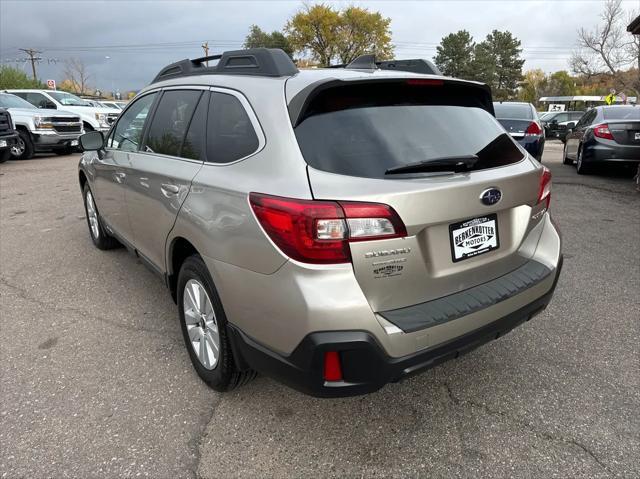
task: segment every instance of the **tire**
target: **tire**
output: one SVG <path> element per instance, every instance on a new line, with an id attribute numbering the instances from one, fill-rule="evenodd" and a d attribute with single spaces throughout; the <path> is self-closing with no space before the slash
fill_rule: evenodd
<path id="1" fill-rule="evenodd" d="M 0 151 L 0 163 L 3 163 L 11 159 L 12 157 L 13 156 L 10 148 L 6 148 L 5 150 Z"/>
<path id="2" fill-rule="evenodd" d="M 32 158 L 34 154 L 34 147 L 29 133 L 23 130 L 18 130 L 19 138 L 18 136 L 17 144 L 11 148 L 12 156 L 13 154 L 14 159 L 20 160 L 24 160 Z"/>
<path id="3" fill-rule="evenodd" d="M 87 183 L 84 184 L 83 191 L 83 201 L 85 208 L 87 223 L 92 241 L 97 248 L 103 250 L 108 250 L 116 248 L 120 246 L 120 243 L 106 231 L 102 222 L 92 193 Z M 94 217 L 90 212 L 92 208 L 95 215 Z"/>
<path id="4" fill-rule="evenodd" d="M 236 367 L 227 333 L 227 321 L 221 302 L 207 268 L 200 255 L 194 255 L 187 258 L 181 266 L 177 283 L 177 301 L 181 326 L 186 347 L 192 363 L 198 375 L 208 386 L 217 391 L 229 391 L 248 382 L 257 376 L 253 370 L 241 371 Z M 216 339 L 219 351 L 214 352 Z M 190 336 L 195 339 L 192 343 Z M 201 306 L 196 306 L 197 301 Z M 203 317 L 201 310 L 205 312 Z"/>
<path id="5" fill-rule="evenodd" d="M 591 167 L 583 162 L 583 154 L 581 146 L 578 151 L 577 156 L 576 169 L 578 174 L 582 175 L 586 175 L 591 173 Z"/>
<path id="6" fill-rule="evenodd" d="M 567 155 L 567 146 L 566 142 L 565 142 L 563 150 L 563 164 L 566 165 L 573 165 L 573 160 L 569 159 Z"/>
<path id="7" fill-rule="evenodd" d="M 66 147 L 53 150 L 56 155 L 64 156 L 72 154 L 74 150 L 74 148 L 70 146 L 66 146 Z"/>

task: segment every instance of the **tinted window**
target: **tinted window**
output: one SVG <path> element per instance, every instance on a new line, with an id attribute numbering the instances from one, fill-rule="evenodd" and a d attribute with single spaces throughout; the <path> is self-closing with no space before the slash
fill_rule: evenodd
<path id="1" fill-rule="evenodd" d="M 583 126 L 590 125 L 592 121 L 596 118 L 597 114 L 597 110 L 590 110 L 582 116 L 580 120 L 577 125 L 578 126 Z"/>
<path id="2" fill-rule="evenodd" d="M 208 100 L 209 95 L 206 91 L 201 98 L 189 125 L 182 147 L 179 157 L 201 160 L 204 143 L 207 116 Z"/>
<path id="3" fill-rule="evenodd" d="M 640 107 L 628 106 L 618 106 L 620 107 L 604 108 L 603 111 L 603 115 L 606 120 L 640 120 Z"/>
<path id="4" fill-rule="evenodd" d="M 494 107 L 496 118 L 503 119 L 533 119 L 531 106 L 526 104 L 504 103 L 494 103 Z"/>
<path id="5" fill-rule="evenodd" d="M 137 151 L 141 140 L 143 128 L 146 119 L 150 108 L 157 94 L 153 93 L 144 96 L 137 100 L 122 114 L 117 123 L 107 142 L 107 147 L 127 151 Z"/>
<path id="6" fill-rule="evenodd" d="M 181 146 L 187 129 L 202 92 L 198 90 L 169 90 L 164 93 L 156 110 L 145 141 L 144 151 L 173 156 L 179 156 Z"/>
<path id="7" fill-rule="evenodd" d="M 260 144 L 252 124 L 243 106 L 235 96 L 214 92 L 211 96 L 207 129 L 207 161 L 217 163 L 229 163 L 247 156 L 255 152 Z"/>
<path id="8" fill-rule="evenodd" d="M 53 103 L 42 94 L 38 93 L 28 92 L 20 92 L 15 94 L 26 100 L 26 101 L 39 108 L 47 108 L 51 102 Z M 55 104 L 53 107 L 55 108 Z"/>
<path id="9" fill-rule="evenodd" d="M 473 169 L 484 169 L 513 163 L 522 159 L 523 155 L 515 143 L 490 113 L 478 107 L 440 104 L 447 96 L 446 90 L 421 88 L 428 93 L 416 93 L 405 88 L 384 85 L 384 94 L 380 94 L 380 88 L 369 89 L 363 86 L 339 88 L 325 93 L 308 107 L 312 113 L 295 128 L 295 134 L 306 162 L 314 168 L 335 173 L 362 177 L 383 178 L 387 169 L 418 162 L 426 162 L 447 157 L 463 157 L 476 154 L 479 159 Z M 456 95 L 446 101 L 462 102 L 462 95 Z"/>

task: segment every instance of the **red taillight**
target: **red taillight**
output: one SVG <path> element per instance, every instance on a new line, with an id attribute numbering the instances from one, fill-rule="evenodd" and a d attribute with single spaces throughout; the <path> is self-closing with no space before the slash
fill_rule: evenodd
<path id="1" fill-rule="evenodd" d="M 601 125 L 597 125 L 593 128 L 594 134 L 597 137 L 605 139 L 614 140 L 614 138 L 607 124 L 599 124 Z"/>
<path id="2" fill-rule="evenodd" d="M 372 203 L 301 200 L 265 195 L 257 193 L 250 193 L 250 204 L 258 220 L 272 241 L 288 256 L 297 261 L 320 264 L 342 263 L 351 261 L 348 243 L 352 241 L 393 238 L 406 236 L 406 228 L 394 210 L 387 205 Z"/>
<path id="3" fill-rule="evenodd" d="M 323 376 L 325 381 L 342 381 L 343 378 L 339 353 L 335 351 L 328 351 L 324 353 L 324 361 Z"/>
<path id="4" fill-rule="evenodd" d="M 540 126 L 537 122 L 532 122 L 528 127 L 525 132 L 525 135 L 538 136 L 542 134 L 542 130 Z"/>
<path id="5" fill-rule="evenodd" d="M 544 201 L 546 201 L 546 208 L 548 209 L 550 204 L 551 194 L 551 181 L 552 177 L 551 173 L 549 169 L 543 166 L 543 171 L 540 180 L 538 196 L 537 203 Z"/>
<path id="6" fill-rule="evenodd" d="M 405 81 L 407 85 L 420 86 L 441 86 L 444 84 L 443 80 L 437 79 L 409 79 Z"/>

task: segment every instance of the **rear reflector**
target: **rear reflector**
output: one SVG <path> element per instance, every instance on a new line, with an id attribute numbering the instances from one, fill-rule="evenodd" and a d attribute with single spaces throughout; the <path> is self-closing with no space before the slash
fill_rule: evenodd
<path id="1" fill-rule="evenodd" d="M 542 134 L 542 130 L 540 126 L 537 122 L 532 122 L 528 127 L 525 132 L 526 137 L 527 136 L 539 136 Z"/>
<path id="2" fill-rule="evenodd" d="M 595 136 L 601 138 L 605 139 L 614 140 L 614 138 L 607 124 L 601 124 L 594 127 L 593 130 Z"/>
<path id="3" fill-rule="evenodd" d="M 550 170 L 546 167 L 543 166 L 543 171 L 540 180 L 538 196 L 537 202 L 538 204 L 543 201 L 546 201 L 546 208 L 548 209 L 550 205 L 551 193 L 551 182 L 552 176 Z"/>
<path id="4" fill-rule="evenodd" d="M 323 376 L 325 381 L 330 381 L 334 382 L 343 380 L 340 358 L 339 353 L 335 351 L 328 351 L 324 353 L 324 361 Z"/>
<path id="5" fill-rule="evenodd" d="M 297 261 L 318 264 L 345 263 L 351 260 L 348 243 L 352 241 L 358 241 L 393 238 L 406 236 L 406 228 L 395 211 L 388 205 L 373 203 L 323 201 L 291 199 L 254 193 L 250 193 L 249 201 L 256 217 L 269 237 L 283 253 Z"/>

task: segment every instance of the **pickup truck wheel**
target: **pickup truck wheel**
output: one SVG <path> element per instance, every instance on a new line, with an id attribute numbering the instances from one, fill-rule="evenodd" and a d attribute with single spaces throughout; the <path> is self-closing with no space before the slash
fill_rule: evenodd
<path id="1" fill-rule="evenodd" d="M 221 302 L 205 264 L 200 255 L 193 255 L 185 260 L 180 270 L 177 284 L 179 315 L 185 344 L 192 363 L 197 373 L 204 382 L 213 389 L 219 391 L 227 391 L 244 384 L 257 376 L 253 370 L 241 371 L 236 367 L 226 329 L 227 321 Z"/>
<path id="2" fill-rule="evenodd" d="M 11 152 L 15 160 L 16 159 L 20 159 L 20 160 L 32 158 L 34 153 L 34 146 L 29 133 L 22 130 L 18 130 L 19 135 L 17 139 L 17 143 L 11 148 Z"/>
<path id="3" fill-rule="evenodd" d="M 115 248 L 119 246 L 119 242 L 113 237 L 109 235 L 103 225 L 91 191 L 87 183 L 84 184 L 83 193 L 86 216 L 91 238 L 94 244 L 98 249 L 107 250 Z"/>
<path id="4" fill-rule="evenodd" d="M 3 163 L 7 161 L 12 158 L 12 153 L 10 148 L 7 148 L 7 149 L 0 151 L 0 163 Z"/>

